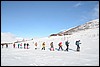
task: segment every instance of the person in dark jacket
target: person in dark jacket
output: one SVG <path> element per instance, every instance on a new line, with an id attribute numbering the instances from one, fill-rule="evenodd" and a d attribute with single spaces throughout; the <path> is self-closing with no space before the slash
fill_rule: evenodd
<path id="1" fill-rule="evenodd" d="M 75 41 L 77 42 L 75 43 L 77 47 L 77 49 L 75 50 L 80 51 L 80 45 L 79 47 L 80 43 L 81 45 L 80 40 L 77 40 L 79 41 Z"/>
<path id="2" fill-rule="evenodd" d="M 25 50 L 26 43 L 24 43 L 24 48 Z"/>
<path id="3" fill-rule="evenodd" d="M 6 48 L 8 48 L 8 44 L 6 44 Z"/>
<path id="4" fill-rule="evenodd" d="M 29 43 L 27 43 L 27 49 L 29 49 Z"/>
<path id="5" fill-rule="evenodd" d="M 54 49 L 53 42 L 51 42 L 50 44 L 51 48 L 50 46 L 50 51 L 54 51 Z"/>
<path id="6" fill-rule="evenodd" d="M 65 43 L 66 47 L 67 47 L 66 50 L 67 52 L 69 48 L 69 44 L 68 39 Z"/>
<path id="7" fill-rule="evenodd" d="M 1 44 L 3 49 L 4 45 L 4 44 Z"/>

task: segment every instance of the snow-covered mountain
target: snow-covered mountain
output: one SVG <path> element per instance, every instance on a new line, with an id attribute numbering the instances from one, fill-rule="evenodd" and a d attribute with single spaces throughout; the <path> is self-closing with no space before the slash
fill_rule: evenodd
<path id="1" fill-rule="evenodd" d="M 12 43 L 16 41 L 16 36 L 12 34 L 9 32 L 5 33 L 1 32 L 1 43 Z"/>
<path id="2" fill-rule="evenodd" d="M 49 36 L 53 35 L 51 36 L 55 35 L 53 36 L 60 35 L 70 35 L 76 32 L 89 29 L 99 28 L 99 19 L 97 19 L 90 21 L 85 23 L 85 24 L 77 26 L 73 28 L 71 28 L 67 30 L 60 32 L 56 34 L 52 34 Z"/>
<path id="3" fill-rule="evenodd" d="M 24 41 L 31 40 L 30 38 L 26 38 L 18 37 L 13 34 L 9 32 L 1 32 L 1 44 L 5 43 L 9 43 L 20 42 Z"/>

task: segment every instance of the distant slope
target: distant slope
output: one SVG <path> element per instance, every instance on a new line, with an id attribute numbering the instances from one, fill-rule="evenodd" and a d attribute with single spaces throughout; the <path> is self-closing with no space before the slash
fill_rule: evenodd
<path id="1" fill-rule="evenodd" d="M 95 20 L 90 21 L 82 25 L 77 26 L 73 28 L 60 32 L 56 34 L 52 34 L 49 36 L 58 36 L 56 35 L 60 36 L 65 35 L 70 35 L 76 32 L 89 29 L 99 28 L 99 19 L 95 19 Z"/>
<path id="2" fill-rule="evenodd" d="M 9 33 L 5 33 L 1 32 L 1 44 L 4 43 L 12 43 L 16 41 L 16 38 L 13 34 Z"/>
<path id="3" fill-rule="evenodd" d="M 27 41 L 25 40 L 30 41 L 32 39 L 28 38 L 17 37 L 13 34 L 9 32 L 4 32 L 6 33 L 2 32 L 1 33 L 1 44 L 4 43 L 9 43 L 20 42 Z"/>

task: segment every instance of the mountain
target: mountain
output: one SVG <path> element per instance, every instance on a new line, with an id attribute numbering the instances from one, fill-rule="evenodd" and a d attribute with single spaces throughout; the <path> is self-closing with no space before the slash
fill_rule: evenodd
<path id="1" fill-rule="evenodd" d="M 56 35 L 60 36 L 67 35 L 71 35 L 76 32 L 78 32 L 84 30 L 90 29 L 99 28 L 99 19 L 97 19 L 90 21 L 85 23 L 85 24 L 77 26 L 73 28 L 60 32 L 56 34 L 52 34 L 49 36 L 58 36 Z"/>
<path id="2" fill-rule="evenodd" d="M 12 43 L 16 41 L 16 37 L 12 34 L 8 32 L 9 33 L 5 33 L 1 32 L 1 43 Z"/>
<path id="3" fill-rule="evenodd" d="M 5 32 L 1 32 L 1 44 L 5 43 L 9 43 L 20 42 L 28 40 L 32 40 L 28 38 L 17 37 L 13 34 L 9 32 L 3 33 Z"/>

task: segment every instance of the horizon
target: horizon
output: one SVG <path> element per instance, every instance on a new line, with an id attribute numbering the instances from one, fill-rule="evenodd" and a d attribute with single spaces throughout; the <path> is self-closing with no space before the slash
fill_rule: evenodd
<path id="1" fill-rule="evenodd" d="M 40 37 L 46 37 L 52 34 L 54 34 L 60 32 L 62 30 L 66 30 L 73 27 L 84 24 L 85 23 L 89 21 L 94 20 L 99 18 L 99 1 L 49 1 L 51 2 L 47 1 L 9 1 L 11 2 L 5 1 L 1 1 L 1 32 L 9 32 L 15 35 L 15 36 L 27 38 Z"/>

